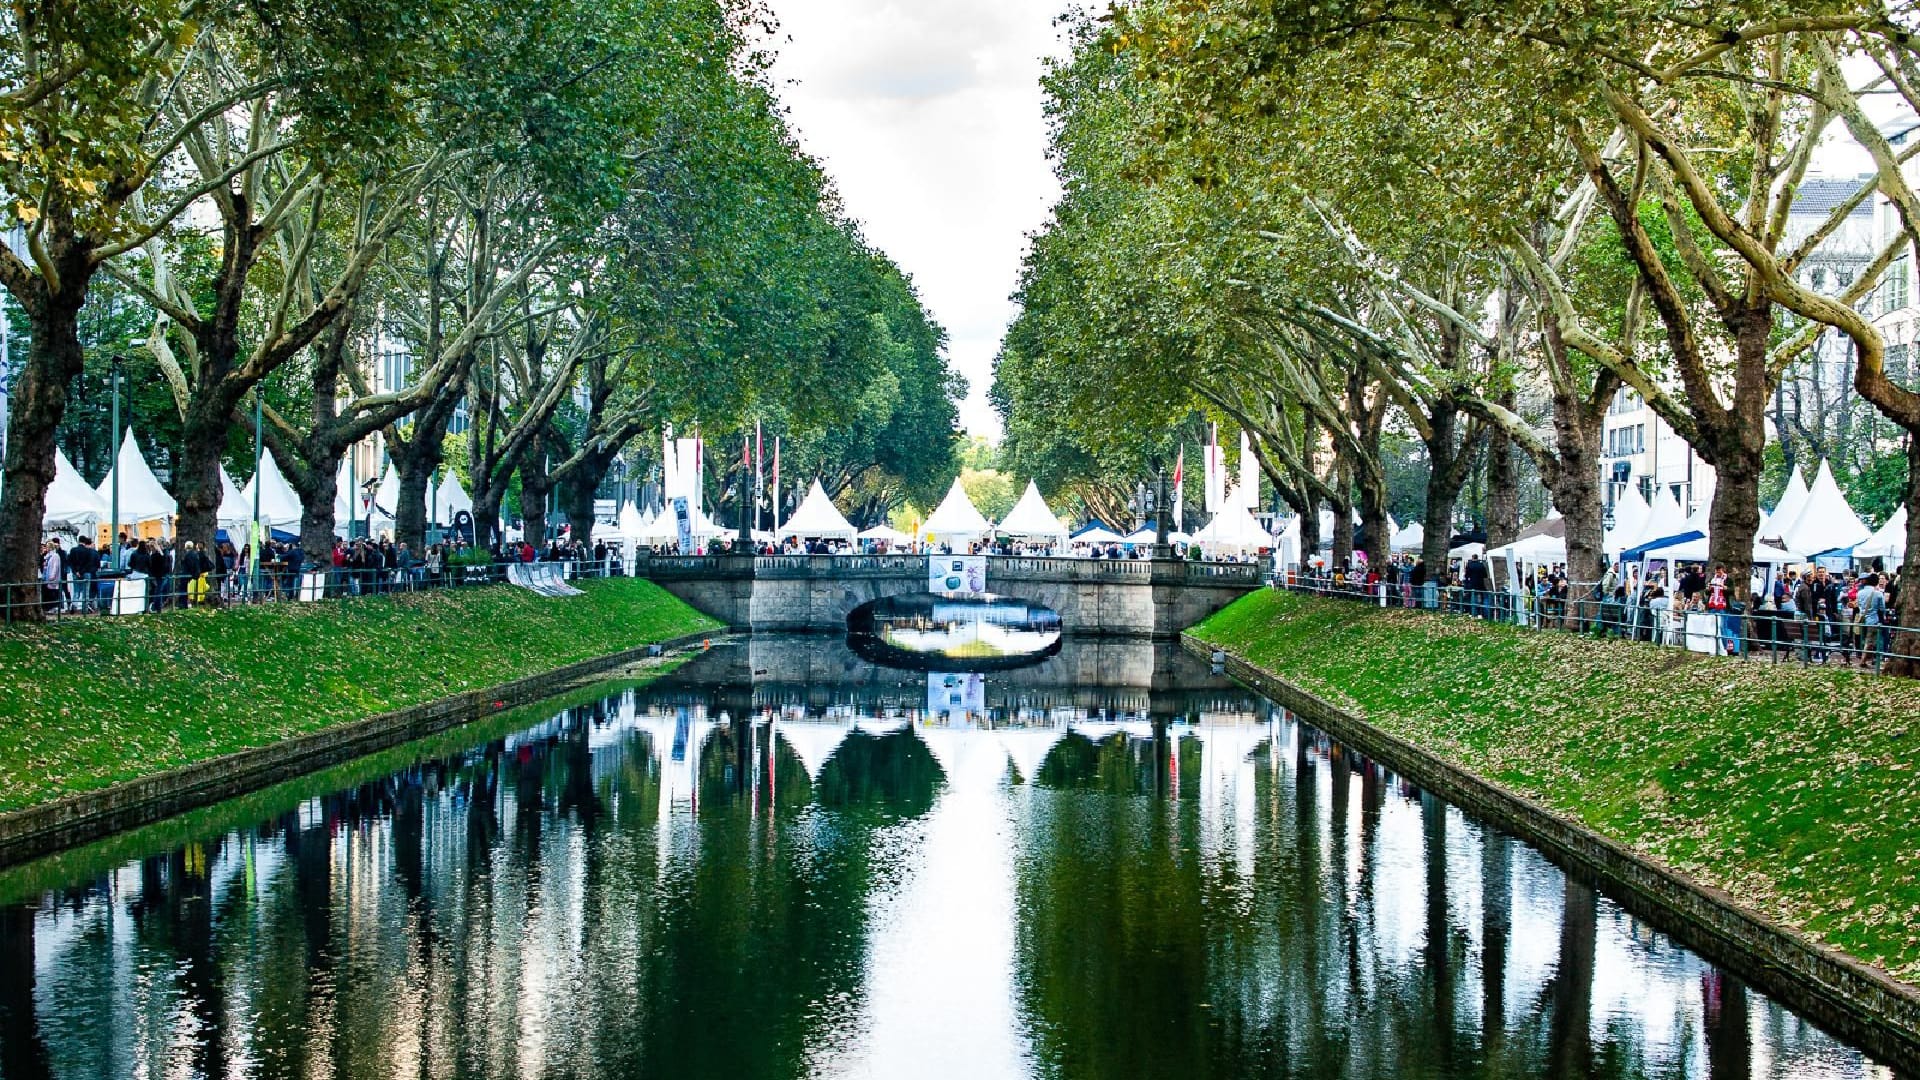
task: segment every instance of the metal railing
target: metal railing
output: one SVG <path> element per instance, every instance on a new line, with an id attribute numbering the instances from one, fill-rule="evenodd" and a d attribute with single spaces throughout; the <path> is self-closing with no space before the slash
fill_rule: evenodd
<path id="1" fill-rule="evenodd" d="M 23 620 L 25 608 L 34 608 L 49 619 L 100 616 L 148 615 L 190 608 L 219 608 L 262 603 L 301 602 L 502 584 L 506 581 L 506 562 L 475 565 L 414 566 L 407 568 L 312 567 L 294 573 L 270 567 L 257 574 L 242 571 L 193 577 L 177 574 L 158 577 L 139 575 L 68 575 L 54 584 L 39 582 L 0 586 L 0 625 Z M 561 560 L 563 578 L 571 579 L 626 576 L 630 572 L 622 560 L 611 557 L 605 560 Z"/>
<path id="2" fill-rule="evenodd" d="M 1273 587 L 1379 607 L 1417 608 L 1533 629 L 1627 639 L 1752 662 L 1847 666 L 1880 672 L 1891 662 L 1920 656 L 1920 628 L 1862 622 L 1845 618 L 1808 617 L 1774 609 L 1711 611 L 1688 609 L 1673 597 L 1665 604 L 1592 598 L 1591 587 L 1570 583 L 1568 598 L 1544 597 L 1495 589 L 1473 590 L 1429 582 L 1419 587 L 1396 582 L 1342 584 L 1321 577 L 1270 578 Z"/>

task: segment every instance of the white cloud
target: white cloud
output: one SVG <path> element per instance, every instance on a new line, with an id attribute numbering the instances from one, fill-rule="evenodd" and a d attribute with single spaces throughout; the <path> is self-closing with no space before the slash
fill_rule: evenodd
<path id="1" fill-rule="evenodd" d="M 961 419 L 971 432 L 998 436 L 998 419 L 986 402 L 993 357 L 1013 309 L 1010 299 L 1028 234 L 1041 224 L 1058 191 L 1047 162 L 1040 79 L 1044 58 L 1065 51 L 1053 24 L 1056 8 L 1050 0 L 771 0 L 783 30 L 774 73 L 804 147 L 821 159 L 868 238 L 911 275 L 928 307 L 949 332 L 953 366 L 971 382 Z"/>

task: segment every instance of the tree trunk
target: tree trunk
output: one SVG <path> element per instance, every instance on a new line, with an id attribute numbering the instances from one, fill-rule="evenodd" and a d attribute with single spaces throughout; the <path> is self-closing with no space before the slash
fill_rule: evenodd
<path id="1" fill-rule="evenodd" d="M 63 269 L 73 294 L 51 297 L 29 307 L 31 334 L 27 358 L 11 388 L 11 406 L 4 460 L 4 491 L 0 493 L 0 600 L 12 620 L 38 621 L 43 618 L 37 582 L 45 507 L 45 492 L 55 475 L 55 434 L 67 406 L 69 384 L 85 365 L 77 330 L 77 313 L 87 277 L 84 259 Z"/>
<path id="2" fill-rule="evenodd" d="M 489 549 L 496 538 L 496 526 L 499 520 L 502 499 L 505 489 L 503 485 L 496 489 L 491 486 L 476 485 L 473 493 L 474 541 L 478 549 Z"/>
<path id="3" fill-rule="evenodd" d="M 1310 567 L 1316 557 L 1322 540 L 1319 520 L 1320 500 L 1311 489 L 1303 485 L 1304 504 L 1300 511 L 1300 557 L 1302 569 Z"/>
<path id="4" fill-rule="evenodd" d="M 546 544 L 546 517 L 548 512 L 551 483 L 545 466 L 543 441 L 536 439 L 530 444 L 519 465 L 521 484 L 520 503 L 524 541 L 537 548 Z"/>
<path id="5" fill-rule="evenodd" d="M 399 474 L 399 505 L 395 509 L 395 543 L 406 545 L 412 553 L 424 551 L 427 518 L 426 509 L 427 493 L 435 471 L 441 463 L 441 445 L 436 442 L 426 446 L 417 446 L 404 463 L 401 457 L 395 456 L 395 467 Z"/>
<path id="6" fill-rule="evenodd" d="M 1333 518 L 1332 559 L 1333 568 L 1351 567 L 1354 547 L 1354 533 L 1352 503 L 1350 497 L 1332 501 Z"/>
<path id="7" fill-rule="evenodd" d="M 1370 569 L 1383 572 L 1390 558 L 1390 534 L 1386 506 L 1386 493 L 1383 484 L 1364 482 L 1359 483 L 1361 528 L 1366 537 L 1366 553 Z"/>
<path id="8" fill-rule="evenodd" d="M 223 495 L 220 479 L 220 463 L 232 424 L 232 407 L 220 408 L 220 402 L 196 393 L 189 401 L 179 464 L 172 479 L 173 495 L 177 502 L 176 540 L 193 542 L 204 550 L 210 550 L 215 541 L 218 511 Z M 245 541 L 234 544 L 237 552 Z"/>
<path id="9" fill-rule="evenodd" d="M 1507 431 L 1496 425 L 1491 431 L 1487 445 L 1486 470 L 1486 522 L 1487 546 L 1491 549 L 1511 543 L 1519 533 L 1518 472 L 1513 441 Z M 1507 559 L 1501 558 L 1493 561 L 1491 569 L 1496 586 L 1510 583 L 1512 571 Z M 1500 405 L 1512 412 L 1516 406 L 1515 394 L 1510 390 L 1501 396 Z"/>
<path id="10" fill-rule="evenodd" d="M 571 526 L 574 540 L 584 544 L 590 543 L 595 523 L 594 506 L 598 491 L 616 455 L 617 451 L 587 454 L 558 484 L 561 508 Z"/>
<path id="11" fill-rule="evenodd" d="M 1600 482 L 1603 407 L 1595 410 L 1568 395 L 1556 393 L 1552 401 L 1556 459 L 1541 471 L 1556 508 L 1562 513 L 1568 557 L 1567 566 L 1570 581 L 1587 586 L 1602 579 L 1606 563 L 1604 548 L 1604 502 Z"/>
<path id="12" fill-rule="evenodd" d="M 1893 634 L 1892 649 L 1894 656 L 1888 660 L 1886 670 L 1893 674 L 1920 678 L 1920 433 L 1910 433 L 1908 437 L 1908 474 L 1905 503 L 1908 516 L 1906 530 L 1906 555 L 1899 572 L 1900 588 L 1896 598 L 1897 625 L 1905 631 Z"/>
<path id="13" fill-rule="evenodd" d="M 336 530 L 335 504 L 338 497 L 338 458 L 329 466 L 322 462 L 309 462 L 310 483 L 295 485 L 302 501 L 301 544 L 308 560 L 318 560 L 331 551 Z"/>

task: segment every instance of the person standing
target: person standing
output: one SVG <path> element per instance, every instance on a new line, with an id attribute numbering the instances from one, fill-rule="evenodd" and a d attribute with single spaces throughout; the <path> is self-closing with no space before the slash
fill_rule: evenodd
<path id="1" fill-rule="evenodd" d="M 72 595 L 74 603 L 78 610 L 89 612 L 94 610 L 96 605 L 95 586 L 96 576 L 100 568 L 100 558 L 90 536 L 82 535 L 74 549 L 68 554 L 67 568 L 72 580 Z"/>

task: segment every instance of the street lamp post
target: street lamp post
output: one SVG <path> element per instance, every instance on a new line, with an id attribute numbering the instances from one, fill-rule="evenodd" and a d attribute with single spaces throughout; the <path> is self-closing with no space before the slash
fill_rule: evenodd
<path id="1" fill-rule="evenodd" d="M 109 444 L 109 451 L 113 465 L 111 469 L 111 494 L 110 527 L 108 543 L 111 554 L 111 566 L 117 568 L 124 563 L 124 554 L 118 541 L 119 503 L 118 447 L 120 435 L 120 387 L 122 356 L 117 354 L 112 357 L 111 378 L 111 430 Z"/>
<path id="2" fill-rule="evenodd" d="M 263 395 L 257 386 L 255 390 L 254 443 L 254 463 L 253 484 L 254 488 L 250 575 L 253 590 L 257 594 L 260 589 L 264 547 L 264 535 L 260 526 L 260 503 L 263 485 L 261 473 L 262 459 L 262 417 Z"/>

